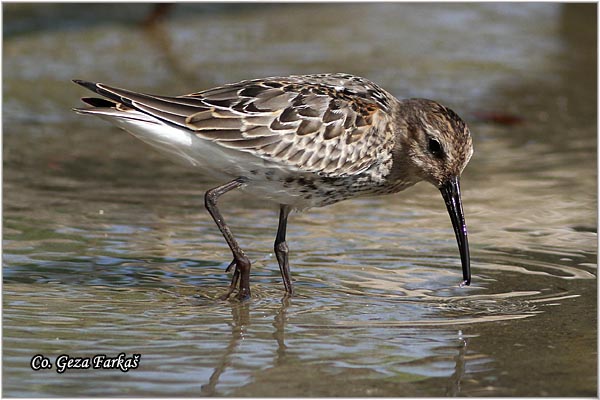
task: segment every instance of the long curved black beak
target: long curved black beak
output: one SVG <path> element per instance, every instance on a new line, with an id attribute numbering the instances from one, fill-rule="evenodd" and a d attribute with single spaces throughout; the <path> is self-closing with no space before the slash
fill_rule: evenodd
<path id="1" fill-rule="evenodd" d="M 452 177 L 441 186 L 440 190 L 443 197 L 452 222 L 453 227 L 456 237 L 461 258 L 463 277 L 463 281 L 460 286 L 469 285 L 471 280 L 469 245 L 468 246 L 467 230 L 463 210 L 460 192 L 459 177 Z"/>

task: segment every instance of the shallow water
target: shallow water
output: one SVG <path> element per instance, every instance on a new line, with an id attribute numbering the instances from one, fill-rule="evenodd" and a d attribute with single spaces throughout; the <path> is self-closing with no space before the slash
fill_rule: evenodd
<path id="1" fill-rule="evenodd" d="M 597 279 L 596 5 L 486 4 L 198 5 L 176 5 L 162 24 L 145 30 L 138 24 L 150 10 L 150 6 L 4 4 L 3 151 L 3 395 L 19 396 L 595 396 L 597 392 Z M 132 137 L 99 120 L 75 115 L 70 109 L 85 92 L 68 81 L 73 78 L 96 80 L 150 92 L 179 94 L 245 78 L 342 70 L 371 78 L 399 97 L 432 97 L 452 107 L 470 123 L 476 152 L 461 181 L 472 254 L 473 286 L 458 289 L 462 271 L 454 237 L 439 191 L 424 183 L 395 196 L 353 200 L 291 216 L 288 235 L 296 296 L 286 300 L 272 248 L 278 212 L 235 192 L 223 198 L 223 213 L 252 261 L 252 301 L 219 301 L 231 278 L 223 271 L 231 259 L 226 245 L 203 206 L 203 192 L 213 184 L 205 177 L 169 162 Z M 40 353 L 53 363 L 60 354 L 82 357 L 142 354 L 138 368 L 125 373 L 118 370 L 31 370 L 30 360 Z"/>

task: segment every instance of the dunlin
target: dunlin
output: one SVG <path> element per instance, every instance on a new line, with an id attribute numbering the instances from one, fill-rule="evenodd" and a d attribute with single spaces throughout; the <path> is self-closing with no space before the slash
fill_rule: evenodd
<path id="1" fill-rule="evenodd" d="M 106 98 L 82 98 L 90 107 L 74 109 L 79 113 L 99 116 L 117 125 L 175 160 L 203 170 L 227 183 L 205 192 L 205 205 L 231 249 L 233 258 L 226 271 L 235 270 L 226 298 L 240 285 L 237 296 L 241 299 L 250 297 L 250 262 L 238 244 L 217 207 L 217 201 L 221 195 L 237 188 L 279 205 L 279 222 L 274 247 L 286 292 L 292 294 L 286 235 L 287 220 L 291 209 L 301 210 L 332 204 L 353 197 L 397 193 L 423 180 L 433 184 L 441 191 L 454 228 L 462 263 L 463 280 L 461 286 L 470 284 L 470 256 L 460 192 L 459 179 L 473 152 L 470 130 L 456 113 L 435 101 L 423 99 L 399 100 L 369 80 L 347 74 L 335 73 L 248 80 L 186 95 L 173 97 L 143 94 L 102 84 L 77 80 L 73 81 Z"/>

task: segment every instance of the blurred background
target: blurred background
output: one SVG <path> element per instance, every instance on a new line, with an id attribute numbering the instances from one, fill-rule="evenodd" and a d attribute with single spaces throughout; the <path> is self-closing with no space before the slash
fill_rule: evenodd
<path id="1" fill-rule="evenodd" d="M 597 396 L 597 4 L 547 3 L 149 4 L 3 3 L 3 395 L 8 396 L 424 396 Z M 438 190 L 424 183 L 394 196 L 349 201 L 291 216 L 288 234 L 292 271 L 298 295 L 285 300 L 273 248 L 277 209 L 232 193 L 223 198 L 223 214 L 253 262 L 251 302 L 219 301 L 231 278 L 223 271 L 231 258 L 225 243 L 202 205 L 210 177 L 174 164 L 128 134 L 99 119 L 80 116 L 71 111 L 87 93 L 70 79 L 92 80 L 147 93 L 180 95 L 247 78 L 342 71 L 369 78 L 399 98 L 422 97 L 434 99 L 454 109 L 470 126 L 476 151 L 461 180 L 472 254 L 473 285 L 459 290 L 460 263 L 452 228 Z M 115 370 L 32 371 L 28 363 L 35 354 L 88 357 L 101 353 L 114 356 L 121 352 L 142 354 L 139 368 L 126 374 Z"/>

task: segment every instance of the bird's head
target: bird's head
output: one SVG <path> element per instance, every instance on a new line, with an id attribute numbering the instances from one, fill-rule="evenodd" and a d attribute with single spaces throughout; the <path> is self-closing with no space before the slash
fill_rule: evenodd
<path id="1" fill-rule="evenodd" d="M 407 158 L 413 169 L 421 178 L 440 188 L 450 179 L 454 177 L 459 177 L 473 154 L 472 140 L 468 127 L 455 112 L 434 101 L 422 99 L 411 99 L 403 102 L 403 113 L 405 117 L 406 129 L 402 146 Z"/>
<path id="2" fill-rule="evenodd" d="M 472 140 L 468 127 L 455 112 L 434 101 L 422 99 L 410 99 L 401 102 L 399 111 L 402 115 L 403 125 L 400 129 L 402 133 L 398 144 L 403 154 L 406 166 L 423 180 L 430 182 L 440 190 L 450 215 L 460 251 L 463 273 L 463 281 L 461 285 L 470 285 L 470 259 L 466 227 L 461 200 L 459 179 L 462 172 L 473 154 Z"/>

